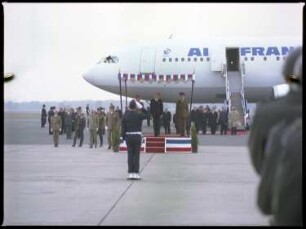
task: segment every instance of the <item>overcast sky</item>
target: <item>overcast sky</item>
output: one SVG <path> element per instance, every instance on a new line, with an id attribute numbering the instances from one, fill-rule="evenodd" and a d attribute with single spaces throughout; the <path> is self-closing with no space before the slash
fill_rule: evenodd
<path id="1" fill-rule="evenodd" d="M 221 37 L 275 37 L 298 36 L 302 37 L 303 3 L 251 3 L 158 3 L 3 3 L 4 9 L 4 72 L 12 72 L 16 74 L 15 80 L 5 83 L 4 90 L 4 100 L 17 102 L 30 101 L 92 100 L 119 99 L 119 96 L 101 90 L 87 83 L 82 77 L 82 73 L 87 67 L 112 51 L 128 45 L 159 40 L 167 38 L 173 33 L 173 38 Z"/>

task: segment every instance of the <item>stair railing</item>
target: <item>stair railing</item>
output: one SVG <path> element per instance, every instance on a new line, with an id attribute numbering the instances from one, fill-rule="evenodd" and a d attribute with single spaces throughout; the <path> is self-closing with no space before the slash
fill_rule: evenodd
<path id="1" fill-rule="evenodd" d="M 243 114 L 245 118 L 246 113 L 246 103 L 244 90 L 245 76 L 245 64 L 246 63 L 242 62 L 240 70 L 241 78 L 241 92 L 240 90 L 241 98 L 241 102 L 243 110 Z M 245 119 L 244 120 L 243 118 L 244 122 L 243 124 L 245 125 Z"/>
<path id="2" fill-rule="evenodd" d="M 229 83 L 227 71 L 227 64 L 225 63 L 223 63 L 223 67 L 222 74 L 224 78 L 225 76 L 225 80 L 226 96 L 226 100 L 228 103 L 228 107 L 230 110 L 231 106 L 231 94 L 229 86 Z"/>

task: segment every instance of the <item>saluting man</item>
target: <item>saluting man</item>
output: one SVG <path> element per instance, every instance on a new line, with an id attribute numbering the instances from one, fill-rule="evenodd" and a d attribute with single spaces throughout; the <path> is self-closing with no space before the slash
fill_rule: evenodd
<path id="1" fill-rule="evenodd" d="M 54 146 L 57 147 L 58 147 L 59 140 L 59 136 L 62 126 L 62 120 L 60 116 L 59 116 L 57 111 L 55 111 L 53 116 L 51 118 L 51 132 L 53 132 L 53 138 Z"/>

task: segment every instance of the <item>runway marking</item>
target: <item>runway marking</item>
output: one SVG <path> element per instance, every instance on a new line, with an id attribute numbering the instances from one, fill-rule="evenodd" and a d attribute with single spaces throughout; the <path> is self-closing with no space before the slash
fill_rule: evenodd
<path id="1" fill-rule="evenodd" d="M 117 205 L 119 202 L 127 192 L 133 184 L 135 181 L 132 180 L 131 181 L 131 182 L 126 189 L 119 197 L 117 201 L 116 201 L 105 215 L 99 222 L 97 226 L 101 226 L 101 225 L 108 216 Z M 156 154 L 152 154 L 151 156 L 146 162 L 144 166 L 140 171 L 140 174 L 150 162 L 154 156 Z M 136 181 L 136 182 L 140 182 L 138 181 Z"/>

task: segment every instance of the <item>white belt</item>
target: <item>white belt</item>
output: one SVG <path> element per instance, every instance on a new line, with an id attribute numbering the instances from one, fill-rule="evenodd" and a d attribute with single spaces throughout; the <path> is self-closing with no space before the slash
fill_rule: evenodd
<path id="1" fill-rule="evenodd" d="M 126 134 L 130 135 L 137 134 L 142 135 L 142 133 L 140 132 L 126 132 Z"/>

